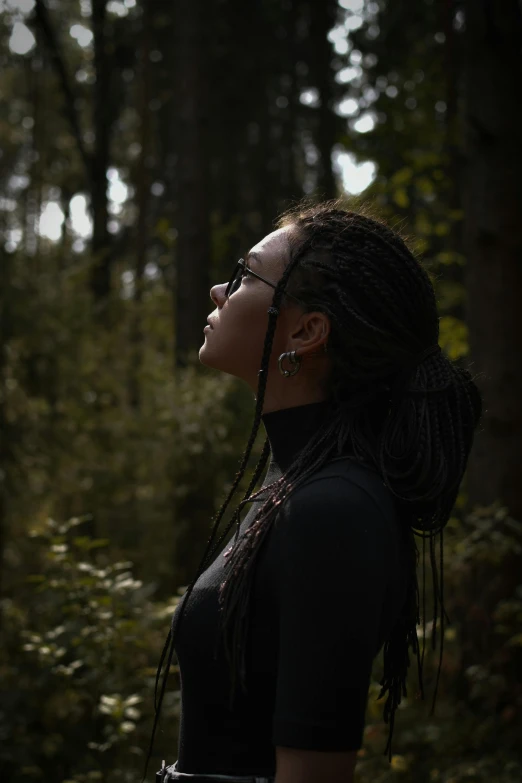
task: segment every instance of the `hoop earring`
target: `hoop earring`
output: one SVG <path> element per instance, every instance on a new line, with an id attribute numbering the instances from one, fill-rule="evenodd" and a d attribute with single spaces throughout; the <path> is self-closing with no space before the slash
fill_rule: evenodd
<path id="1" fill-rule="evenodd" d="M 295 375 L 299 370 L 301 366 L 301 358 L 296 356 L 296 351 L 292 351 L 281 354 L 278 360 L 278 367 L 281 374 L 285 377 L 289 377 Z M 287 370 L 282 367 L 282 363 L 285 357 L 288 357 L 290 364 L 294 366 L 291 370 Z"/>

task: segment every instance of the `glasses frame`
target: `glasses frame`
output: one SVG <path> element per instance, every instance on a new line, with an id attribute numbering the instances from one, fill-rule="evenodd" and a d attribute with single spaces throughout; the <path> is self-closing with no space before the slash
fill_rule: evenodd
<path id="1" fill-rule="evenodd" d="M 248 270 L 248 273 L 276 290 L 276 285 L 255 272 L 249 267 L 244 259 L 240 258 L 237 263 L 235 268 L 229 281 L 225 293 L 225 297 L 228 299 L 230 295 L 230 290 L 238 272 L 238 267 L 242 267 L 243 271 Z M 305 304 L 300 299 L 285 291 L 284 295 L 296 301 L 301 305 Z"/>

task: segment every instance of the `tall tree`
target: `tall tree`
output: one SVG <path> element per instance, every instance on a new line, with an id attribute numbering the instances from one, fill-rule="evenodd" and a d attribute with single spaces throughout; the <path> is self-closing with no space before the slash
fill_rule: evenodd
<path id="1" fill-rule="evenodd" d="M 137 215 L 135 241 L 136 255 L 134 278 L 134 311 L 130 337 L 133 347 L 129 383 L 129 397 L 131 405 L 137 407 L 140 403 L 140 373 L 144 349 L 143 340 L 142 310 L 143 302 L 144 276 L 147 250 L 148 223 L 148 210 L 150 199 L 150 158 L 151 134 L 150 130 L 151 70 L 150 54 L 151 50 L 152 16 L 151 12 L 154 7 L 153 0 L 146 0 L 142 5 L 142 32 L 139 58 L 140 62 L 139 84 L 140 88 L 140 156 L 137 169 Z"/>
<path id="2" fill-rule="evenodd" d="M 7 535 L 7 485 L 9 454 L 9 450 L 7 406 L 7 359 L 8 343 L 12 326 L 10 308 L 10 273 L 11 259 L 7 253 L 0 262 L 0 599 L 2 595 L 2 582 L 4 553 Z M 2 213 L 0 227 L 4 231 L 4 217 Z M 3 186 L 0 192 L 4 192 Z M 0 614 L 0 624 L 2 619 Z"/>
<path id="3" fill-rule="evenodd" d="M 88 150 L 85 141 L 85 131 L 77 107 L 75 90 L 68 69 L 65 54 L 45 0 L 36 0 L 34 15 L 35 25 L 46 44 L 53 67 L 62 92 L 63 110 L 83 164 L 86 188 L 90 194 L 90 208 L 93 224 L 92 248 L 94 259 L 90 283 L 94 298 L 99 301 L 105 300 L 109 294 L 111 286 L 111 243 L 107 225 L 108 220 L 107 171 L 110 160 L 111 134 L 116 113 L 114 103 L 111 99 L 111 77 L 113 61 L 112 54 L 113 44 L 108 33 L 106 0 L 92 0 L 92 28 L 94 48 L 94 67 L 95 79 L 92 100 L 93 110 L 92 125 L 95 139 L 92 152 Z"/>
<path id="4" fill-rule="evenodd" d="M 332 64 L 332 47 L 327 37 L 328 33 L 336 22 L 338 11 L 338 5 L 337 0 L 324 0 L 317 2 L 311 2 L 311 21 L 315 45 L 313 49 L 313 76 L 317 85 L 320 101 L 320 115 L 316 133 L 317 148 L 319 152 L 319 162 L 317 184 L 317 191 L 322 198 L 332 198 L 336 196 L 337 187 L 333 173 L 331 157 L 334 145 L 338 140 L 339 134 L 338 119 L 335 113 L 333 104 L 334 94 L 334 84 Z"/>
<path id="5" fill-rule="evenodd" d="M 210 35 L 209 4 L 207 0 L 193 0 L 189 4 L 178 0 L 173 5 L 176 97 L 174 103 L 177 114 L 176 145 L 177 161 L 177 221 L 178 233 L 176 253 L 175 314 L 176 366 L 185 366 L 189 352 L 200 347 L 202 332 L 208 310 L 210 239 L 210 216 L 209 183 L 210 168 L 209 101 L 210 74 L 208 68 Z"/>
<path id="6" fill-rule="evenodd" d="M 108 29 L 106 0 L 92 0 L 92 28 L 94 44 L 95 81 L 93 100 L 93 122 L 95 141 L 92 164 L 91 207 L 93 222 L 92 250 L 94 257 L 94 264 L 91 280 L 92 289 L 95 299 L 104 300 L 109 294 L 111 286 L 110 237 L 107 224 L 108 220 L 107 170 L 110 162 L 110 144 L 112 125 L 112 115 L 110 99 L 111 71 L 111 56 Z"/>
<path id="7" fill-rule="evenodd" d="M 486 504 L 499 499 L 508 506 L 513 516 L 522 519 L 522 486 L 520 480 L 520 466 L 522 462 L 522 246 L 522 147 L 521 140 L 522 114 L 522 8 L 518 0 L 506 0 L 502 5 L 493 0 L 468 0 L 465 7 L 466 41 L 465 121 L 466 125 L 465 152 L 467 157 L 464 194 L 468 305 L 467 310 L 471 353 L 485 399 L 486 416 L 471 457 L 469 472 L 469 492 L 471 501 Z"/>

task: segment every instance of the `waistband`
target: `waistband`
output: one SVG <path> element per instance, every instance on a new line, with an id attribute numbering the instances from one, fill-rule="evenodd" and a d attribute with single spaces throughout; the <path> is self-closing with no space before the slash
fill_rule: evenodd
<path id="1" fill-rule="evenodd" d="M 156 783 L 174 783 L 177 781 L 180 783 L 275 783 L 275 778 L 267 776 L 245 775 L 240 776 L 219 774 L 201 773 L 183 773 L 176 770 L 177 762 L 169 766 L 164 766 L 160 771 L 156 773 Z"/>

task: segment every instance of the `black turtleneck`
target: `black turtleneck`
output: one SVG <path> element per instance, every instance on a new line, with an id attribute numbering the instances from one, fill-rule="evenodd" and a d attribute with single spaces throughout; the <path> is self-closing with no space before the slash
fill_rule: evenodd
<path id="1" fill-rule="evenodd" d="M 264 542 L 257 563 L 252 595 L 247 661 L 247 694 L 238 689 L 231 709 L 229 704 L 230 676 L 219 634 L 218 589 L 226 574 L 224 553 L 228 543 L 197 581 L 184 612 L 176 647 L 181 677 L 181 718 L 177 770 L 188 773 L 275 775 L 275 746 L 324 751 L 348 751 L 362 748 L 366 704 L 373 660 L 386 640 L 402 606 L 405 594 L 405 561 L 400 528 L 393 499 L 377 473 L 348 456 L 329 462 L 286 498 L 277 519 Z M 329 400 L 266 413 L 262 418 L 271 445 L 271 457 L 262 487 L 275 480 L 329 417 Z M 260 505 L 254 501 L 240 526 L 243 531 L 250 525 Z"/>

